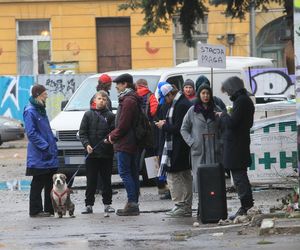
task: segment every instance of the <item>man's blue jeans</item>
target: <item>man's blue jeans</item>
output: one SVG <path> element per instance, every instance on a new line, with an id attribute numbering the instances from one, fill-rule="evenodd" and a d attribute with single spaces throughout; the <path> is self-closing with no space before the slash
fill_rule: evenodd
<path id="1" fill-rule="evenodd" d="M 117 153 L 118 171 L 121 178 L 124 184 L 127 193 L 128 201 L 129 202 L 133 202 L 138 203 L 139 193 L 139 170 L 136 164 L 136 158 L 135 154 L 132 154 L 124 152 L 118 151 Z"/>

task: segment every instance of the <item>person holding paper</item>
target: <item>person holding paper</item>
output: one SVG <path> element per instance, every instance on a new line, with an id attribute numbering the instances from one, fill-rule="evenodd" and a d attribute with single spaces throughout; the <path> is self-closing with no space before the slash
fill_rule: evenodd
<path id="1" fill-rule="evenodd" d="M 181 125 L 184 117 L 191 105 L 190 101 L 179 91 L 171 85 L 167 83 L 161 87 L 161 92 L 169 106 L 168 112 L 165 120 L 156 121 L 156 126 L 164 132 L 165 132 L 165 141 L 161 161 L 159 172 L 159 176 L 163 176 L 167 172 L 167 180 L 170 190 L 172 199 L 175 203 L 173 209 L 166 213 L 168 215 L 172 217 L 192 217 L 192 181 L 191 168 L 189 160 L 189 156 L 190 152 L 189 147 L 184 141 L 180 132 Z"/>

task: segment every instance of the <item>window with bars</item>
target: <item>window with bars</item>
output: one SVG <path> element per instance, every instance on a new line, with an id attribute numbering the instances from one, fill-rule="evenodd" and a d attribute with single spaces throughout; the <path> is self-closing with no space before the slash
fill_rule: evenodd
<path id="1" fill-rule="evenodd" d="M 23 75 L 27 75 L 44 74 L 44 61 L 50 61 L 51 57 L 51 51 L 50 20 L 19 20 L 17 23 L 17 44 L 18 66 L 18 74 Z"/>

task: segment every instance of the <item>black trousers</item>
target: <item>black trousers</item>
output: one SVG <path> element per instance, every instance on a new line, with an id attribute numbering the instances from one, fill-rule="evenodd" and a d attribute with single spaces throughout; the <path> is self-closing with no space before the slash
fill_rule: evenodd
<path id="1" fill-rule="evenodd" d="M 87 186 L 85 195 L 86 197 L 85 202 L 86 206 L 89 205 L 93 206 L 95 201 L 95 194 L 97 186 L 98 177 L 100 173 L 100 175 L 103 185 L 102 196 L 102 200 L 103 204 L 108 205 L 112 204 L 112 192 L 111 181 L 112 169 L 113 159 L 111 158 L 105 159 L 107 158 L 87 158 L 86 163 L 86 170 Z"/>
<path id="2" fill-rule="evenodd" d="M 254 204 L 253 200 L 253 196 L 250 182 L 247 174 L 247 170 L 231 170 L 231 172 L 234 184 L 236 186 L 238 195 L 241 202 L 241 206 L 245 208 L 251 208 Z"/>
<path id="3" fill-rule="evenodd" d="M 43 211 L 48 212 L 54 215 L 54 211 L 52 205 L 50 194 L 53 184 L 52 177 L 56 170 L 54 171 L 50 171 L 49 173 L 37 175 L 34 175 L 31 183 L 29 208 L 29 214 L 31 215 L 35 215 Z M 44 207 L 43 209 L 41 193 L 44 188 Z"/>

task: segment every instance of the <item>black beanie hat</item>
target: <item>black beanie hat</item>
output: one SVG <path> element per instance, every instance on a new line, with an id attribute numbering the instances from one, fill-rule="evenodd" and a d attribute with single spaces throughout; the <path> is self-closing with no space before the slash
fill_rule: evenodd
<path id="1" fill-rule="evenodd" d="M 43 85 L 37 84 L 33 86 L 31 90 L 32 97 L 36 98 L 37 97 L 43 93 L 45 90 L 46 92 L 46 89 Z"/>
<path id="2" fill-rule="evenodd" d="M 188 86 L 186 85 L 191 86 L 194 90 L 195 88 L 195 86 L 193 80 L 189 79 L 187 79 L 186 81 L 185 79 L 185 83 L 184 81 L 183 87 Z"/>

